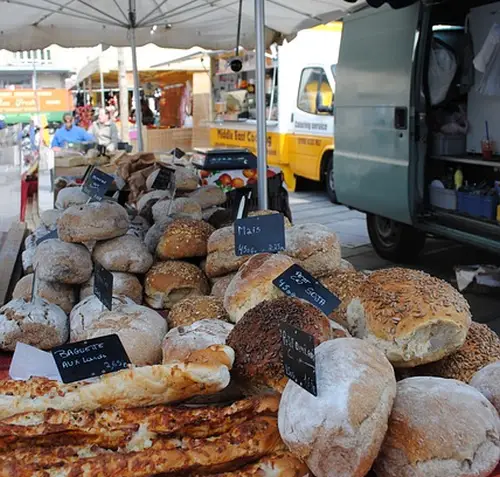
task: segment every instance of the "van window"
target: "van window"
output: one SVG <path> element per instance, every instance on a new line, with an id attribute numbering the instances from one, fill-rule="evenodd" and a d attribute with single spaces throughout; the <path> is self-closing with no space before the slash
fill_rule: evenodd
<path id="1" fill-rule="evenodd" d="M 317 97 L 319 92 L 319 105 L 325 108 L 332 106 L 333 97 L 333 93 L 325 72 L 323 68 L 319 67 L 310 68 L 306 68 L 302 71 L 297 104 L 299 109 L 307 113 L 319 115 L 328 115 L 328 112 L 318 112 L 317 107 L 318 106 Z"/>

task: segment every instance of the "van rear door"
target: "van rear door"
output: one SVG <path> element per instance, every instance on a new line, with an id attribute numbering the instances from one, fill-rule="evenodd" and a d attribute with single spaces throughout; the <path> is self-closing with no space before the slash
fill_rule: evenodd
<path id="1" fill-rule="evenodd" d="M 334 174 L 336 191 L 339 202 L 357 209 L 409 224 L 412 216 L 409 182 L 410 178 L 409 165 L 414 130 L 412 107 L 413 68 L 420 8 L 420 1 L 408 7 L 396 10 L 386 6 L 376 9 L 366 9 L 347 18 L 344 23 L 339 60 L 336 71 L 335 128 Z"/>

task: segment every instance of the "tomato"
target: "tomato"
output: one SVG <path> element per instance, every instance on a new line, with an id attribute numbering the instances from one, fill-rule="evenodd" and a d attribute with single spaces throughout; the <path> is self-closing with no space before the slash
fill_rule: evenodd
<path id="1" fill-rule="evenodd" d="M 237 188 L 245 187 L 244 186 L 245 184 L 243 179 L 241 178 L 234 178 L 232 181 L 232 187 Z"/>
<path id="2" fill-rule="evenodd" d="M 224 186 L 228 186 L 232 184 L 232 178 L 230 175 L 226 174 L 222 174 L 219 178 L 218 181 Z"/>

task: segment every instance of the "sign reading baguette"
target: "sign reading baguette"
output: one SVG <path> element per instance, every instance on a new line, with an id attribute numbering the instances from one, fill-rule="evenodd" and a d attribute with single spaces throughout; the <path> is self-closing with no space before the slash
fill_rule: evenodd
<path id="1" fill-rule="evenodd" d="M 52 349 L 52 353 L 62 380 L 65 384 L 100 376 L 127 368 L 131 362 L 117 334 L 113 334 L 88 340 L 63 345 Z"/>
<path id="2" fill-rule="evenodd" d="M 285 250 L 285 228 L 283 215 L 279 214 L 268 215 L 239 219 L 234 222 L 235 252 L 237 256 L 252 255 L 260 253 L 276 253 Z"/>
<path id="3" fill-rule="evenodd" d="M 298 265 L 293 265 L 273 280 L 273 284 L 288 296 L 302 299 L 310 303 L 320 309 L 327 316 L 333 312 L 341 303 L 338 297 L 333 294 L 311 275 Z"/>
<path id="4" fill-rule="evenodd" d="M 58 239 L 58 234 L 57 229 L 52 230 L 52 231 L 40 238 L 36 241 L 36 245 L 40 245 L 43 242 L 50 239 Z"/>
<path id="5" fill-rule="evenodd" d="M 103 198 L 111 185 L 114 181 L 114 177 L 110 175 L 103 172 L 96 168 L 94 168 L 87 176 L 84 182 L 82 187 L 82 191 L 90 197 L 89 201 L 93 200 L 101 202 Z"/>
<path id="6" fill-rule="evenodd" d="M 113 274 L 96 262 L 95 264 L 94 277 L 94 294 L 108 310 L 112 311 L 113 285 Z"/>
<path id="7" fill-rule="evenodd" d="M 280 322 L 280 332 L 282 347 L 283 361 L 284 371 L 286 376 L 314 396 L 317 397 L 317 385 L 315 363 L 315 350 L 314 337 L 284 322 Z"/>

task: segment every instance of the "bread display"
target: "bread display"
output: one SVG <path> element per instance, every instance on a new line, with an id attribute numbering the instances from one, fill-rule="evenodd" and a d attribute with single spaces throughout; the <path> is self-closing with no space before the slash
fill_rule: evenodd
<path id="1" fill-rule="evenodd" d="M 55 282 L 49 282 L 37 279 L 36 288 L 36 293 L 38 297 L 43 299 L 49 303 L 56 305 L 62 309 L 67 314 L 69 314 L 76 302 L 76 292 L 73 286 Z M 12 295 L 13 299 L 23 299 L 28 302 L 32 299 L 33 274 L 28 274 L 23 277 L 16 285 Z"/>
<path id="2" fill-rule="evenodd" d="M 55 204 L 56 209 L 64 210 L 72 206 L 76 206 L 86 204 L 90 198 L 90 197 L 81 190 L 81 187 L 65 187 L 58 192 Z"/>
<path id="3" fill-rule="evenodd" d="M 168 316 L 169 327 L 173 328 L 181 326 L 188 326 L 198 321 L 207 319 L 212 320 L 219 320 L 229 322 L 229 316 L 224 306 L 223 300 L 219 298 L 211 296 L 194 296 L 182 300 L 172 306 Z"/>
<path id="4" fill-rule="evenodd" d="M 91 256 L 88 250 L 82 245 L 64 242 L 57 239 L 49 239 L 37 246 L 34 261 L 34 266 L 38 279 L 50 282 L 56 282 L 71 285 L 84 283 L 89 279 L 92 273 L 93 267 Z"/>
<path id="5" fill-rule="evenodd" d="M 224 298 L 227 289 L 232 280 L 237 273 L 231 273 L 231 274 L 211 280 L 213 284 L 212 286 L 211 295 L 217 297 Z"/>
<path id="6" fill-rule="evenodd" d="M 224 204 L 227 200 L 226 196 L 223 190 L 217 186 L 214 185 L 202 187 L 191 193 L 188 197 L 198 202 L 200 206 L 203 210 L 218 206 Z"/>
<path id="7" fill-rule="evenodd" d="M 286 229 L 285 238 L 286 249 L 283 253 L 289 256 L 313 276 L 319 278 L 340 267 L 341 253 L 340 243 L 335 233 L 330 231 L 324 226 L 317 224 L 301 224 Z"/>
<path id="8" fill-rule="evenodd" d="M 456 351 L 464 344 L 471 321 L 470 307 L 464 297 L 449 284 L 420 271 L 398 268 L 393 268 L 372 272 L 359 291 L 359 296 L 353 299 L 347 307 L 347 317 L 349 329 L 354 336 L 364 339 L 381 349 L 395 367 L 411 367 L 437 361 Z"/>
<path id="9" fill-rule="evenodd" d="M 184 219 L 176 219 L 170 224 L 166 228 L 158 244 L 156 251 L 157 257 L 161 260 L 170 260 L 200 257 L 205 257 L 207 254 L 207 243 L 210 236 L 216 230 L 210 225 L 202 220 Z"/>
<path id="10" fill-rule="evenodd" d="M 126 234 L 129 227 L 129 218 L 126 210 L 115 202 L 107 201 L 93 202 L 86 204 L 77 206 L 73 206 L 66 209 L 59 219 L 57 225 L 58 235 L 60 239 L 67 242 L 80 243 L 94 240 L 98 241 L 111 239 Z"/>
<path id="11" fill-rule="evenodd" d="M 43 211 L 40 215 L 40 219 L 42 224 L 46 227 L 50 229 L 56 228 L 57 226 L 57 221 L 62 214 L 62 210 L 52 209 L 51 209 Z"/>
<path id="12" fill-rule="evenodd" d="M 376 477 L 412 477 L 418 475 L 429 477 L 488 477 L 495 468 L 500 458 L 500 448 L 499 433 L 500 425 L 498 413 L 490 402 L 478 391 L 472 387 L 458 381 L 431 377 L 413 377 L 399 382 L 397 386 L 397 394 L 389 421 L 388 431 L 375 465 Z"/>
<path id="13" fill-rule="evenodd" d="M 187 326 L 181 326 L 171 329 L 166 335 L 163 341 L 162 347 L 163 357 L 163 364 L 184 360 L 194 351 L 205 349 L 213 345 L 225 345 L 229 334 L 233 328 L 232 324 L 220 320 L 212 319 L 205 319 L 193 323 Z"/>
<path id="14" fill-rule="evenodd" d="M 253 308 L 258 304 L 266 300 L 270 300 L 284 296 L 283 292 L 273 284 L 274 280 L 294 264 L 294 261 L 285 255 L 259 254 L 253 256 L 243 265 L 227 287 L 224 298 L 224 305 L 230 317 L 232 322 L 237 323 L 247 311 Z"/>
<path id="15" fill-rule="evenodd" d="M 235 350 L 236 358 L 232 376 L 251 392 L 255 390 L 270 389 L 282 393 L 288 380 L 284 373 L 280 329 L 280 323 L 284 322 L 312 335 L 317 345 L 331 338 L 330 324 L 328 318 L 317 308 L 302 300 L 283 297 L 275 300 L 265 301 L 248 311 L 236 325 L 228 337 L 227 344 Z"/>
<path id="16" fill-rule="evenodd" d="M 112 272 L 113 278 L 113 296 L 124 296 L 129 298 L 139 305 L 143 303 L 143 287 L 139 280 L 135 275 L 121 272 Z M 94 295 L 94 276 L 92 276 L 88 281 L 83 284 L 80 290 L 80 300 L 84 300 L 84 299 Z"/>
<path id="17" fill-rule="evenodd" d="M 56 305 L 51 304 L 40 298 L 36 298 L 33 302 L 19 298 L 9 302 L 0 309 L 0 351 L 14 351 L 18 341 L 42 349 L 49 350 L 66 342 L 69 334 L 68 319 L 64 311 Z"/>
<path id="18" fill-rule="evenodd" d="M 194 200 L 187 198 L 177 198 L 173 200 L 166 198 L 167 199 L 162 199 L 155 203 L 152 209 L 152 213 L 155 223 L 162 223 L 167 217 L 178 218 L 189 218 L 195 220 L 202 220 L 202 210 L 199 204 Z"/>
<path id="19" fill-rule="evenodd" d="M 479 370 L 478 372 L 473 375 L 470 381 L 470 385 L 476 389 L 491 402 L 497 411 L 500 412 L 500 361 L 495 361 Z"/>
<path id="20" fill-rule="evenodd" d="M 389 417 L 396 393 L 396 382 L 393 368 L 382 352 L 369 344 L 355 338 L 346 338 L 324 342 L 315 349 L 316 369 L 317 397 L 313 396 L 290 380 L 283 393 L 280 404 L 278 420 L 280 435 L 293 454 L 305 462 L 315 477 L 341 477 L 364 476 L 368 473 L 382 445 L 387 428 Z"/>
<path id="21" fill-rule="evenodd" d="M 184 299 L 202 295 L 208 295 L 209 291 L 209 286 L 207 278 L 199 268 L 190 263 L 179 261 L 156 262 L 146 275 L 144 288 L 145 298 L 145 302 L 154 309 L 171 309 L 175 304 Z"/>
<path id="22" fill-rule="evenodd" d="M 145 244 L 139 238 L 132 235 L 125 235 L 106 241 L 98 242 L 94 248 L 92 255 L 93 260 L 101 265 L 109 271 L 139 274 L 144 274 L 150 269 L 153 263 L 153 257 L 149 252 Z"/>

